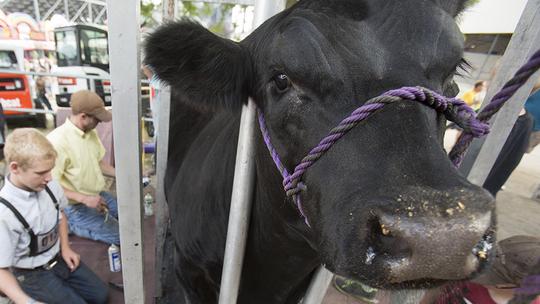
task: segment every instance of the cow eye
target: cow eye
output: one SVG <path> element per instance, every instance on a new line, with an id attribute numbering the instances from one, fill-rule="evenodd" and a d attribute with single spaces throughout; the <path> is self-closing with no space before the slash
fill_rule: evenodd
<path id="1" fill-rule="evenodd" d="M 283 74 L 279 74 L 275 76 L 274 75 L 273 80 L 276 86 L 279 91 L 285 91 L 290 85 L 290 81 L 287 75 Z"/>

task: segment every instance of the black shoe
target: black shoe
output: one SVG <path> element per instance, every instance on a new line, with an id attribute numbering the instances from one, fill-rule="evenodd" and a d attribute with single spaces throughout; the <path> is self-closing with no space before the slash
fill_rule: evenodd
<path id="1" fill-rule="evenodd" d="M 345 294 L 367 303 L 378 303 L 378 300 L 376 299 L 377 289 L 368 286 L 361 283 L 357 281 L 348 279 L 340 276 L 335 276 L 334 281 L 334 285 L 337 290 Z"/>

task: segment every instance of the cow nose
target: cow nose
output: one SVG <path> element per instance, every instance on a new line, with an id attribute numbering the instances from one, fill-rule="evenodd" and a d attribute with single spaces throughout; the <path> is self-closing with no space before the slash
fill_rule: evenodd
<path id="1" fill-rule="evenodd" d="M 460 280 L 468 277 L 477 271 L 481 263 L 489 254 L 493 237 L 491 232 L 492 212 L 490 211 L 480 214 L 470 214 L 466 216 L 423 216 L 415 217 L 413 212 L 403 215 L 380 214 L 372 223 L 365 264 L 380 263 L 389 273 L 391 283 L 397 283 L 425 279 Z"/>

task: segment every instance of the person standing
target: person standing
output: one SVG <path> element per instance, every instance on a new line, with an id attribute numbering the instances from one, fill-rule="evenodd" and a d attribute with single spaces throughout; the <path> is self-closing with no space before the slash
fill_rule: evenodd
<path id="1" fill-rule="evenodd" d="M 472 89 L 464 93 L 461 98 L 466 104 L 475 110 L 477 110 L 481 105 L 481 98 L 479 98 L 484 90 L 486 86 L 486 82 L 484 81 L 477 81 Z"/>
<path id="2" fill-rule="evenodd" d="M 112 115 L 104 106 L 104 101 L 95 93 L 87 90 L 83 90 L 72 94 L 70 102 L 72 114 L 63 124 L 48 134 L 47 137 L 58 152 L 57 161 L 52 173 L 54 178 L 59 181 L 69 201 L 69 205 L 65 209 L 69 222 L 69 227 L 71 232 L 81 237 L 116 245 L 120 245 L 117 204 L 116 197 L 105 191 L 105 182 L 104 175 L 115 177 L 115 169 L 104 160 L 105 149 L 99 138 L 95 128 L 101 122 L 107 122 L 112 119 Z"/>
<path id="3" fill-rule="evenodd" d="M 55 162 L 56 152 L 50 143 L 38 130 L 25 128 L 13 131 L 7 138 L 5 146 L 5 154 L 9 172 L 4 186 L 0 191 L 0 242 L 2 246 L 0 253 L 0 291 L 8 296 L 14 303 L 36 303 L 40 302 L 53 303 L 106 303 L 108 296 L 107 286 L 80 260 L 80 256 L 71 249 L 68 239 L 68 232 L 66 216 L 63 210 L 68 203 L 60 185 L 52 179 L 51 172 Z"/>

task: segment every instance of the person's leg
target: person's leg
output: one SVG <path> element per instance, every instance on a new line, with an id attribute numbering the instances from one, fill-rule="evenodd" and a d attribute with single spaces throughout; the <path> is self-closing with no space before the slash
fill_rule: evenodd
<path id="1" fill-rule="evenodd" d="M 82 304 L 87 302 L 72 289 L 59 277 L 52 271 L 37 270 L 35 271 L 27 271 L 21 272 L 15 271 L 14 274 L 20 284 L 22 289 L 32 298 L 40 302 L 52 304 L 58 303 L 59 304 L 67 303 Z"/>
<path id="2" fill-rule="evenodd" d="M 100 196 L 103 198 L 107 205 L 109 210 L 110 215 L 118 219 L 118 212 L 117 199 L 111 194 L 107 192 L 103 191 L 101 193 L 100 191 Z"/>
<path id="3" fill-rule="evenodd" d="M 70 231 L 74 234 L 81 237 L 104 242 L 110 244 L 120 245 L 119 234 L 119 228 L 117 219 L 112 216 L 105 217 L 105 214 L 100 212 L 96 209 L 87 207 L 81 204 L 67 206 L 64 210 L 67 217 Z"/>
<path id="4" fill-rule="evenodd" d="M 526 151 L 533 124 L 533 118 L 528 112 L 518 118 L 512 129 L 491 170 L 483 185 L 494 197 L 506 182 L 511 174 L 518 165 Z"/>
<path id="5" fill-rule="evenodd" d="M 79 266 L 75 271 L 71 272 L 64 261 L 62 259 L 53 269 L 56 275 L 62 278 L 66 284 L 88 303 L 95 303 L 97 304 L 106 303 L 108 298 L 108 287 L 101 281 L 97 275 L 88 268 L 82 261 Z"/>

